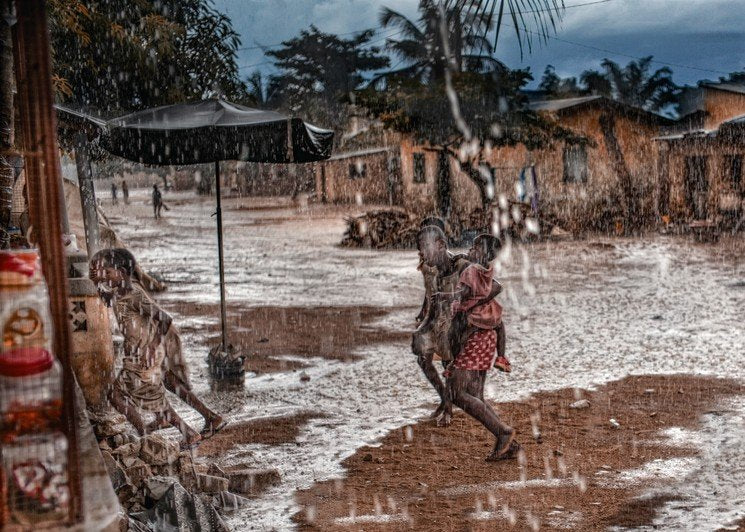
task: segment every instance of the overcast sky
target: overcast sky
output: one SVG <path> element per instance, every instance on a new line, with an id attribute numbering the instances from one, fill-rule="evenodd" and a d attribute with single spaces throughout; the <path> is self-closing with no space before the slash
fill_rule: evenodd
<path id="1" fill-rule="evenodd" d="M 733 70 L 745 70 L 745 0 L 606 0 L 600 3 L 572 8 L 568 6 L 588 3 L 594 0 L 565 0 L 566 11 L 554 39 L 526 54 L 522 60 L 511 28 L 506 28 L 505 39 L 501 41 L 496 55 L 513 68 L 530 66 L 537 83 L 547 63 L 553 64 L 560 75 L 577 75 L 586 68 L 598 68 L 600 61 L 606 57 L 623 64 L 635 57 L 654 55 L 656 60 L 673 64 L 674 78 L 678 84 L 691 84 L 703 78 L 714 79 Z M 255 48 L 240 50 L 238 63 L 243 78 L 256 69 L 269 73 L 273 66 L 256 46 L 271 46 L 294 36 L 302 29 L 314 24 L 322 31 L 340 34 L 378 26 L 378 16 L 382 6 L 387 6 L 415 19 L 418 0 L 215 0 L 215 7 L 230 16 L 244 43 L 240 46 Z M 383 45 L 385 36 L 396 32 L 390 29 L 382 29 L 374 39 Z"/>

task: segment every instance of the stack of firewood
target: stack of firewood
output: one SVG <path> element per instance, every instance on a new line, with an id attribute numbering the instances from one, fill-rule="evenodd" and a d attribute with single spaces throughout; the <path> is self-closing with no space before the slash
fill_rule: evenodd
<path id="1" fill-rule="evenodd" d="M 412 248 L 416 246 L 416 235 L 419 229 L 419 220 L 404 212 L 397 210 L 379 210 L 370 212 L 357 217 L 347 219 L 347 229 L 341 243 L 344 247 L 395 248 Z"/>

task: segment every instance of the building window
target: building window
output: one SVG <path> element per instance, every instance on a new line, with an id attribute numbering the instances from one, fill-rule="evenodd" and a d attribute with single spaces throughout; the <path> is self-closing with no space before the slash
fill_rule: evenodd
<path id="1" fill-rule="evenodd" d="M 413 153 L 413 179 L 414 183 L 426 183 L 425 162 L 425 153 Z"/>
<path id="2" fill-rule="evenodd" d="M 355 163 L 349 164 L 349 179 L 351 180 L 362 179 L 366 177 L 367 164 L 361 161 Z"/>
<path id="3" fill-rule="evenodd" d="M 565 147 L 563 151 L 563 179 L 564 183 L 586 183 L 588 178 L 587 157 L 586 145 L 571 145 Z"/>
<path id="4" fill-rule="evenodd" d="M 728 178 L 733 190 L 736 191 L 740 191 L 742 185 L 743 155 L 725 155 L 725 177 Z"/>

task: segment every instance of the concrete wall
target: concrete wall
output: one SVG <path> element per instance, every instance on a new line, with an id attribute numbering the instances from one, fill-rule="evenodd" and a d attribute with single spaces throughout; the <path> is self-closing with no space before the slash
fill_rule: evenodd
<path id="1" fill-rule="evenodd" d="M 407 209 L 419 215 L 436 214 L 437 168 L 438 170 L 437 152 L 420 145 L 416 145 L 410 138 L 404 138 L 401 142 L 401 154 L 400 154 L 403 206 Z M 414 183 L 414 153 L 425 155 L 425 183 Z"/>

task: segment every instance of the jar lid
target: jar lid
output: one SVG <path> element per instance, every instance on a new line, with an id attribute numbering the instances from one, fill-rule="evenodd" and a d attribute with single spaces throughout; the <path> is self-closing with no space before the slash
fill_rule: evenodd
<path id="1" fill-rule="evenodd" d="M 4 272 L 17 273 L 27 277 L 31 278 L 37 273 L 39 256 L 35 250 L 20 250 L 16 251 L 0 251 L 0 271 Z"/>
<path id="2" fill-rule="evenodd" d="M 27 348 L 22 348 L 6 351 L 0 354 L 0 375 L 11 377 L 19 377 L 28 376 L 44 372 L 51 368 L 54 362 L 54 358 L 48 350 L 38 347 L 31 347 Z"/>

